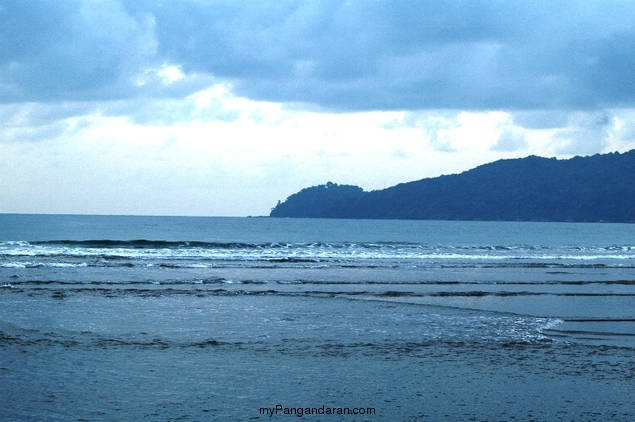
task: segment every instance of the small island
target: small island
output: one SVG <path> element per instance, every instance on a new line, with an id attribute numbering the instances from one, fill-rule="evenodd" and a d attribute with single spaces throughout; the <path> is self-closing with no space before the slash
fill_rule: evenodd
<path id="1" fill-rule="evenodd" d="M 369 219 L 471 220 L 492 221 L 613 222 L 635 222 L 635 149 L 625 153 L 618 152 L 560 160 L 535 156 L 517 159 L 506 159 L 479 166 L 463 173 L 424 179 L 368 192 L 357 186 L 329 183 L 303 189 L 277 204 L 270 213 L 270 217 Z"/>

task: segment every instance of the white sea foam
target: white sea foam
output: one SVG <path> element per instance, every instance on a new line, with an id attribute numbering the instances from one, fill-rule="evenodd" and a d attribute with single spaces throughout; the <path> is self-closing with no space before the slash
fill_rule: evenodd
<path id="1" fill-rule="evenodd" d="M 544 324 L 539 327 L 539 331 L 542 332 L 543 330 L 547 330 L 552 329 L 558 325 L 563 323 L 565 321 L 561 319 L 548 319 Z"/>

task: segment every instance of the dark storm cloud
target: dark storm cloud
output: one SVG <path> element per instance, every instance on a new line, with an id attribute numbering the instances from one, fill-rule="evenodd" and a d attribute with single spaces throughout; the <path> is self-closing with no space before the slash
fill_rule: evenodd
<path id="1" fill-rule="evenodd" d="M 118 1 L 51 0 L 47 1 L 0 0 L 0 102 L 8 103 L 15 102 L 112 100 L 151 95 L 176 96 L 193 91 L 192 83 L 200 88 L 200 78 L 166 87 L 157 92 L 157 80 L 150 79 L 150 83 L 140 83 L 140 77 L 147 73 L 148 69 L 161 68 L 164 60 L 156 55 L 156 42 L 153 30 L 154 23 L 150 14 L 138 19 L 130 15 Z"/>
<path id="2" fill-rule="evenodd" d="M 75 1 L 0 1 L 0 97 L 4 102 L 47 99 L 86 99 L 184 95 L 200 87 L 200 83 L 172 86 L 169 93 L 159 84 L 137 85 L 134 78 L 150 67 L 171 64 L 181 66 L 186 74 L 206 75 L 233 83 L 237 94 L 256 99 L 306 103 L 337 110 L 402 109 L 589 109 L 633 106 L 635 96 L 635 3 L 620 1 L 437 1 L 415 2 L 408 0 L 382 1 L 203 1 L 197 0 L 163 1 L 138 0 L 89 2 Z"/>
<path id="3" fill-rule="evenodd" d="M 4 102 L 19 101 L 42 101 L 62 99 L 91 99 L 126 95 L 132 87 L 129 81 L 137 65 L 132 62 L 143 55 L 141 41 L 143 37 L 142 28 L 134 21 L 125 15 L 117 5 L 103 2 L 85 3 L 76 0 L 56 1 L 28 1 L 15 0 L 0 2 L 0 97 Z"/>

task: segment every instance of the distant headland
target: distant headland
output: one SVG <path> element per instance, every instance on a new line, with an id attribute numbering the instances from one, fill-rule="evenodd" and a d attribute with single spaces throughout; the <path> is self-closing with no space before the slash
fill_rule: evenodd
<path id="1" fill-rule="evenodd" d="M 368 192 L 357 186 L 332 183 L 302 189 L 276 205 L 270 213 L 271 217 L 370 219 L 469 220 L 494 221 L 612 222 L 635 222 L 635 149 L 625 153 L 599 154 L 562 160 L 535 156 L 517 159 L 506 159 L 479 166 L 463 173 L 424 179 Z"/>

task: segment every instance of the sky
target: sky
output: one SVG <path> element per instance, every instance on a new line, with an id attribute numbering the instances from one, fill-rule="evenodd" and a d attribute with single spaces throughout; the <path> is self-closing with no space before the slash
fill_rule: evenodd
<path id="1" fill-rule="evenodd" d="M 462 172 L 491 161 L 535 155 L 562 158 L 635 149 L 635 2 L 624 0 L 579 1 L 469 0 L 234 1 L 200 0 L 0 0 L 0 213 L 40 213 L 226 216 L 265 216 L 276 203 L 303 188 L 329 182 L 358 185 L 368 192 L 419 179 Z"/>

